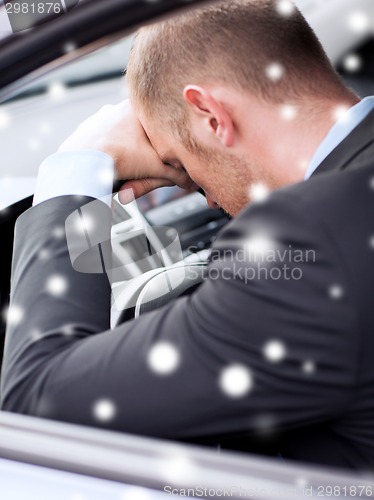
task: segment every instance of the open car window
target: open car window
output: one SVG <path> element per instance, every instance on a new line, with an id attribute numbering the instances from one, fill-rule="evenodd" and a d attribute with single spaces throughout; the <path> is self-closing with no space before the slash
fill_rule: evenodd
<path id="1" fill-rule="evenodd" d="M 124 440 L 100 431 L 90 430 L 78 437 L 79 429 L 65 429 L 41 424 L 25 429 L 21 421 L 13 426 L 11 414 L 0 423 L 0 476 L 4 477 L 4 488 L 10 491 L 12 482 L 32 477 L 33 484 L 43 483 L 49 497 L 53 489 L 48 493 L 49 468 L 54 468 L 52 484 L 64 484 L 72 500 L 101 497 L 119 500 L 161 500 L 170 496 L 170 491 L 163 490 L 168 478 L 163 460 L 172 458 L 182 469 L 189 464 L 200 467 L 198 478 L 190 481 L 191 488 L 207 484 L 221 492 L 224 481 L 239 481 L 231 498 L 242 498 L 240 487 L 250 492 L 260 478 L 265 493 L 258 493 L 263 498 L 274 498 L 287 488 L 286 497 L 321 496 L 344 496 L 344 486 L 360 485 L 357 478 L 315 473 L 305 469 L 286 469 L 281 462 L 240 465 L 242 458 L 214 458 L 212 453 L 196 452 L 196 456 L 185 454 L 183 446 L 173 449 L 163 442 L 140 441 L 139 449 L 131 436 L 123 436 Z M 81 122 L 105 104 L 114 104 L 129 97 L 122 71 L 126 68 L 132 41 L 132 30 L 127 29 L 123 34 L 100 41 L 99 48 L 92 46 L 88 54 L 82 55 L 74 37 L 64 42 L 60 56 L 46 72 L 21 84 L 3 98 L 0 90 L 0 133 L 1 153 L 0 178 L 0 229 L 5 238 L 7 274 L 5 281 L 9 281 L 14 220 L 7 218 L 15 203 L 19 203 L 13 218 L 27 208 L 23 200 L 33 194 L 39 166 Z M 208 209 L 205 199 L 198 193 L 183 192 L 178 188 L 166 188 L 141 198 L 135 206 L 124 207 L 116 203 L 113 212 L 113 234 L 116 238 L 114 254 L 118 259 L 132 257 L 140 246 L 137 232 L 158 225 L 171 226 L 179 231 L 183 259 L 207 261 L 209 248 L 217 233 L 228 220 L 222 214 Z M 298 4 L 318 33 L 331 59 L 344 77 L 364 96 L 373 90 L 374 74 L 370 69 L 373 58 L 371 34 L 349 29 L 348 16 L 358 10 L 371 19 L 374 11 L 367 2 L 355 3 L 354 8 L 344 0 L 296 0 Z M 0 0 L 0 61 L 2 45 L 14 36 L 4 9 L 4 1 Z M 152 270 L 152 258 L 132 267 L 130 275 L 123 276 L 124 280 L 132 279 Z M 125 450 L 131 472 L 122 476 L 117 460 L 123 460 Z M 355 490 L 362 499 L 374 495 L 369 478 L 363 490 Z M 328 489 L 318 490 L 318 486 L 325 488 L 332 484 L 340 486 L 339 495 Z M 121 295 L 121 283 L 113 283 L 114 295 Z M 337 28 L 334 37 L 329 37 L 333 20 Z M 1 299 L 9 295 L 9 288 L 3 288 Z M 14 444 L 6 440 L 6 431 L 14 438 Z M 26 452 L 15 448 L 20 443 L 28 448 Z M 37 450 L 32 450 L 38 438 L 42 444 Z M 19 485 L 19 498 L 27 494 Z M 27 32 L 16 37 L 29 37 Z M 139 471 L 139 463 L 143 469 L 143 477 Z M 214 495 L 206 492 L 201 498 Z M 87 478 L 94 480 L 88 487 Z M 68 449 L 75 441 L 74 450 Z"/>

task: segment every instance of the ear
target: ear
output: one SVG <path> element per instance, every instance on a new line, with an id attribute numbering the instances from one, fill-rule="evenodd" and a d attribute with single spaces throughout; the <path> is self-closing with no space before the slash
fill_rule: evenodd
<path id="1" fill-rule="evenodd" d="M 189 106 L 192 112 L 198 117 L 202 118 L 206 124 L 210 133 L 213 133 L 216 138 L 220 141 L 223 146 L 228 147 L 232 147 L 234 143 L 234 128 L 232 118 L 226 109 L 224 104 L 217 102 L 209 92 L 200 86 L 193 85 L 189 85 L 184 88 L 183 95 L 184 99 Z"/>

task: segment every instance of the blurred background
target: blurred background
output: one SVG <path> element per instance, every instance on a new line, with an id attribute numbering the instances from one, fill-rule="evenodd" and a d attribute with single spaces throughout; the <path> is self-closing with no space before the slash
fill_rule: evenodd
<path id="1" fill-rule="evenodd" d="M 78 124 L 105 104 L 117 103 L 128 96 L 122 76 L 127 64 L 131 43 L 131 36 L 126 38 L 79 60 L 74 61 L 28 85 L 19 94 L 0 106 L 0 209 L 32 193 L 39 165 L 49 155 L 54 152 L 65 138 L 75 129 Z M 374 93 L 374 0 L 296 0 L 296 3 L 318 35 L 332 62 L 353 89 L 362 97 Z M 3 0 L 0 0 L 0 55 L 2 43 L 12 35 Z M 65 51 L 75 53 L 74 39 L 66 43 Z M 290 5 L 290 0 L 280 1 L 286 15 Z"/>

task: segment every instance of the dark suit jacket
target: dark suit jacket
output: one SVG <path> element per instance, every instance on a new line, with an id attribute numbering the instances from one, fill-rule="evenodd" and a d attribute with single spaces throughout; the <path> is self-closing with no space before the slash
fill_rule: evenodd
<path id="1" fill-rule="evenodd" d="M 374 466 L 374 251 L 371 240 L 374 235 L 374 111 L 323 163 L 311 180 L 274 193 L 266 202 L 251 205 L 225 227 L 215 242 L 206 280 L 195 293 L 109 331 L 109 318 L 111 290 L 105 274 L 80 274 L 72 269 L 65 240 L 54 238 L 53 228 L 64 225 L 66 218 L 83 203 L 68 196 L 47 201 L 27 211 L 16 223 L 11 302 L 18 312 L 8 326 L 2 377 L 2 406 L 4 410 L 145 435 L 184 440 L 215 442 L 248 450 L 272 453 L 279 450 L 283 457 L 357 468 Z M 157 375 L 149 368 L 148 355 L 153 345 L 161 341 L 172 343 L 181 356 L 177 368 L 168 375 Z M 241 397 L 229 397 L 222 388 L 223 369 L 238 364 L 246 367 L 250 376 L 248 392 Z M 257 237 L 266 236 L 274 242 L 277 256 L 264 262 L 254 258 L 243 259 L 243 247 L 250 255 Z M 68 292 L 57 299 L 46 290 L 47 278 L 57 274 L 67 278 Z M 95 412 L 95 403 L 110 399 L 116 412 L 101 420 Z M 42 249 L 48 249 L 50 258 L 39 258 Z M 284 272 L 284 264 L 288 267 L 288 278 Z"/>

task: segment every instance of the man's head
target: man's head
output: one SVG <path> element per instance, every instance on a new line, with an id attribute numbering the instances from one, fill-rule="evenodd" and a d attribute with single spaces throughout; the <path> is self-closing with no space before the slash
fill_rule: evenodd
<path id="1" fill-rule="evenodd" d="M 284 0 L 237 0 L 215 4 L 142 29 L 137 33 L 127 71 L 127 78 L 133 103 L 140 120 L 155 150 L 164 161 L 185 169 L 215 202 L 234 215 L 249 201 L 249 185 L 262 181 L 271 189 L 303 178 L 303 169 L 332 123 L 331 110 L 340 103 L 350 105 L 353 98 L 331 66 L 317 38 L 298 10 L 290 3 L 288 12 L 283 13 Z M 301 128 L 305 128 L 303 142 L 296 135 L 301 132 Z M 291 139 L 298 142 L 294 146 L 295 151 L 290 151 Z M 326 114 L 327 102 L 330 114 L 328 119 Z"/>

